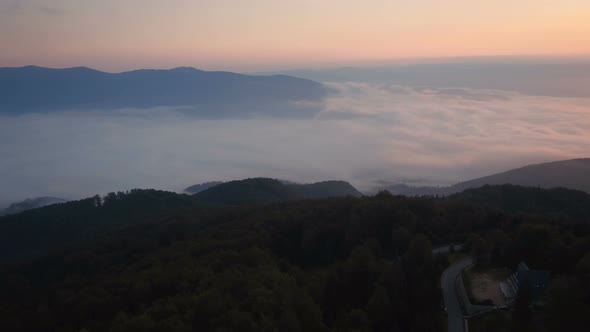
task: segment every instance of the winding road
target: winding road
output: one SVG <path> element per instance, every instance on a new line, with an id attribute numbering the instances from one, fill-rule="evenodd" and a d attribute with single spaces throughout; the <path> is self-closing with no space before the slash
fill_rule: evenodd
<path id="1" fill-rule="evenodd" d="M 435 248 L 431 251 L 434 255 L 439 254 L 447 254 L 451 252 L 451 247 L 455 248 L 454 249 L 454 250 L 459 251 L 463 248 L 463 245 L 461 244 L 456 244 L 452 245 L 448 245 L 440 247 Z"/>
<path id="2" fill-rule="evenodd" d="M 466 258 L 452 265 L 446 269 L 441 278 L 441 286 L 445 305 L 448 316 L 448 332 L 467 332 L 466 323 L 456 287 L 456 281 L 463 270 L 472 265 L 472 258 Z"/>

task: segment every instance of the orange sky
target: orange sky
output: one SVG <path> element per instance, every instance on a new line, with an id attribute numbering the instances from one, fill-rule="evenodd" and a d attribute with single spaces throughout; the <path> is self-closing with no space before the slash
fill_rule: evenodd
<path id="1" fill-rule="evenodd" d="M 207 69 L 260 70 L 322 65 L 341 65 L 363 61 L 421 57 L 478 56 L 495 55 L 590 55 L 590 0 L 288 0 L 51 0 L 0 0 L 0 66 L 14 66 L 30 64 L 58 67 L 82 65 L 112 71 L 146 67 L 172 67 L 184 65 Z"/>

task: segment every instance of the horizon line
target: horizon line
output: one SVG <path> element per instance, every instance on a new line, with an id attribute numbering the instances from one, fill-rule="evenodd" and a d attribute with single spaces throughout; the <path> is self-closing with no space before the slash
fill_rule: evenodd
<path id="1" fill-rule="evenodd" d="M 542 62 L 550 60 L 573 60 L 582 64 L 586 63 L 590 64 L 590 54 L 573 54 L 569 55 L 558 54 L 554 55 L 482 55 L 466 56 L 408 57 L 360 60 L 329 64 L 323 63 L 312 63 L 305 65 L 286 65 L 280 69 L 252 70 L 208 69 L 202 67 L 191 65 L 182 65 L 155 67 L 141 67 L 129 68 L 122 70 L 114 70 L 100 69 L 101 66 L 93 67 L 92 65 L 82 64 L 67 66 L 49 66 L 33 64 L 19 65 L 0 65 L 1 69 L 11 68 L 15 69 L 31 67 L 47 69 L 63 70 L 68 69 L 88 69 L 100 72 L 114 74 L 124 73 L 143 70 L 161 70 L 192 69 L 197 71 L 212 72 L 228 72 L 248 74 L 263 73 L 273 73 L 285 71 L 312 70 L 342 69 L 349 68 L 367 68 L 385 66 L 404 66 L 432 64 L 444 64 L 461 63 L 461 61 L 478 64 L 493 63 L 510 60 L 522 61 L 529 63 L 542 65 L 563 64 L 567 64 L 560 62 Z M 226 67 L 233 67 L 235 66 L 229 65 Z"/>

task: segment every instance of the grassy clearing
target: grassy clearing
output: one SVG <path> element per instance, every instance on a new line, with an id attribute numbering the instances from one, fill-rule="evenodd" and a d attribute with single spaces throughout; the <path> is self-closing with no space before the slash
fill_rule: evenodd
<path id="1" fill-rule="evenodd" d="M 463 281 L 469 300 L 472 304 L 476 304 L 477 302 L 473 295 L 473 285 L 472 281 L 473 279 L 471 269 L 470 271 L 469 269 L 462 272 Z"/>
<path id="2" fill-rule="evenodd" d="M 505 305 L 505 299 L 500 289 L 500 283 L 505 280 L 509 276 L 510 272 L 508 269 L 502 268 L 498 268 L 494 269 L 469 269 L 463 272 L 464 283 L 471 303 L 476 304 L 503 306 Z"/>

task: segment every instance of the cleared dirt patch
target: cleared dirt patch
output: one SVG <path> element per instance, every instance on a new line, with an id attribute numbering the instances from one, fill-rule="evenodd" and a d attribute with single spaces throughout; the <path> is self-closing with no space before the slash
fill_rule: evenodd
<path id="1" fill-rule="evenodd" d="M 503 306 L 506 304 L 504 296 L 500 288 L 500 283 L 508 277 L 510 271 L 506 269 L 493 269 L 486 271 L 475 271 L 471 270 L 467 271 L 466 276 L 470 280 L 465 284 L 470 287 L 469 292 L 473 299 L 474 303 L 480 303 L 486 300 L 490 300 L 497 306 Z"/>

